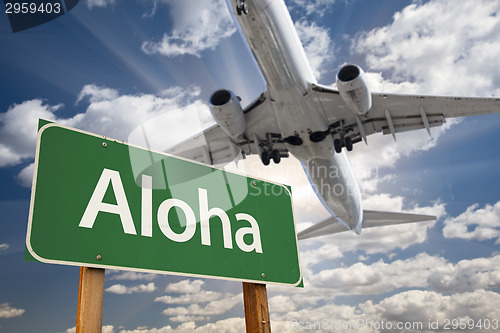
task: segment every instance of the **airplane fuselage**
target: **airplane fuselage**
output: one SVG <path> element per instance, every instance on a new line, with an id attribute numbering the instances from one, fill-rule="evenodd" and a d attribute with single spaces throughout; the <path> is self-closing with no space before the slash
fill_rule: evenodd
<path id="1" fill-rule="evenodd" d="M 267 86 L 267 91 L 282 138 L 299 138 L 300 140 L 289 140 L 287 147 L 294 156 L 301 161 L 314 189 L 320 199 L 328 210 L 351 229 L 359 233 L 361 229 L 363 211 L 360 191 L 353 170 L 345 153 L 335 153 L 332 135 L 327 135 L 317 143 L 310 140 L 311 133 L 319 133 L 328 131 L 328 123 L 323 114 L 316 107 L 311 96 L 312 86 L 317 82 L 286 6 L 283 0 L 258 0 L 244 1 L 249 13 L 240 15 L 236 14 L 236 7 L 241 4 L 241 0 L 226 0 L 228 7 L 234 15 L 249 46 L 253 53 Z"/>

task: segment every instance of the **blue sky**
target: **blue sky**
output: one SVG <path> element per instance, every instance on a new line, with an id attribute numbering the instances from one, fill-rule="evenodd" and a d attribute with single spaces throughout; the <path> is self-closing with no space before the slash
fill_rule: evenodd
<path id="1" fill-rule="evenodd" d="M 153 133 L 159 148 L 178 141 L 211 121 L 206 100 L 212 91 L 225 86 L 240 95 L 245 106 L 260 94 L 265 85 L 230 17 L 224 1 L 193 2 L 173 0 L 82 0 L 71 12 L 51 22 L 13 35 L 6 15 L 0 15 L 0 223 L 0 332 L 74 332 L 78 286 L 78 268 L 23 261 L 35 145 L 37 119 L 41 117 L 85 130 L 127 141 L 138 125 L 163 117 L 169 120 L 160 133 Z M 340 323 L 352 320 L 418 322 L 452 319 L 500 319 L 500 189 L 500 156 L 498 152 L 500 118 L 499 114 L 449 121 L 444 127 L 433 129 L 431 139 L 424 130 L 398 135 L 395 143 L 390 136 L 369 136 L 369 146 L 358 144 L 349 155 L 362 188 L 365 208 L 435 214 L 440 219 L 435 223 L 366 230 L 359 236 L 349 233 L 309 240 L 299 243 L 305 289 L 268 286 L 271 321 L 275 332 L 295 331 L 292 323 L 331 320 Z M 372 91 L 468 96 L 500 96 L 500 2 L 482 0 L 436 1 L 287 0 L 287 4 L 319 82 L 331 86 L 342 63 L 355 62 L 364 68 Z M 104 332 L 241 332 L 244 326 L 241 284 L 236 282 L 107 271 L 104 300 Z M 301 230 L 328 215 L 311 190 L 298 162 L 292 158 L 264 169 L 258 158 L 250 157 L 239 167 L 249 174 L 292 185 L 297 229 Z"/>

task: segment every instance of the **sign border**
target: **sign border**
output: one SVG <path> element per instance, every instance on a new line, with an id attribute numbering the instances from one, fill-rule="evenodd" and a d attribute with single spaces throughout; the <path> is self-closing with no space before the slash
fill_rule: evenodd
<path id="1" fill-rule="evenodd" d="M 162 155 L 179 159 L 193 163 L 227 172 L 227 171 L 215 166 L 202 163 L 166 153 L 144 148 L 140 146 L 93 133 L 52 122 L 48 122 L 38 129 L 33 177 L 30 202 L 26 240 L 26 249 L 33 258 L 41 263 L 45 263 L 72 266 L 99 268 L 158 274 L 214 279 L 263 284 L 263 283 L 270 284 L 299 287 L 302 287 L 303 278 L 300 261 L 298 242 L 295 221 L 292 196 L 291 192 L 287 186 L 267 180 L 256 177 L 250 177 L 239 172 L 229 171 L 230 173 L 280 186 L 284 188 L 289 194 L 291 205 L 295 238 L 295 242 L 297 251 L 297 258 L 299 273 L 299 278 L 297 282 L 293 283 L 285 283 L 270 281 L 266 281 L 264 277 L 262 280 L 256 280 L 199 274 L 174 272 L 159 270 L 107 265 L 101 264 L 82 263 L 70 261 L 47 259 L 40 256 L 34 251 L 30 243 L 31 237 L 34 203 L 37 181 L 41 138 L 44 131 L 52 127 L 57 127 L 111 141 Z M 45 120 L 39 119 L 40 123 Z"/>

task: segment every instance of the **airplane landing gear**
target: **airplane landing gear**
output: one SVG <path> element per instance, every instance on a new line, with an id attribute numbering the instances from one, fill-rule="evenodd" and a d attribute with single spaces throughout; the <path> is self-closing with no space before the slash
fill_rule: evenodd
<path id="1" fill-rule="evenodd" d="M 261 159 L 262 163 L 266 166 L 270 164 L 271 158 L 275 164 L 279 164 L 281 160 L 281 153 L 279 150 L 275 149 L 270 152 L 266 150 L 261 153 Z"/>
<path id="2" fill-rule="evenodd" d="M 337 153 L 341 153 L 342 149 L 342 143 L 340 139 L 336 139 L 334 140 L 334 144 L 335 152 Z"/>
<path id="3" fill-rule="evenodd" d="M 281 160 L 281 153 L 277 150 L 273 150 L 272 153 L 272 158 L 275 164 L 279 164 Z"/>
<path id="4" fill-rule="evenodd" d="M 353 149 L 353 143 L 351 138 L 349 137 L 345 137 L 343 141 L 340 139 L 335 139 L 334 142 L 334 148 L 336 153 L 341 153 L 343 147 L 346 147 L 347 151 L 352 151 Z"/>
<path id="5" fill-rule="evenodd" d="M 262 163 L 266 166 L 270 164 L 270 156 L 268 152 L 269 151 L 263 151 L 260 156 L 261 158 Z"/>
<path id="6" fill-rule="evenodd" d="M 276 148 L 274 145 L 279 142 L 283 142 L 279 134 L 267 133 L 265 140 L 260 139 L 255 135 L 254 141 L 256 148 L 259 152 L 262 163 L 266 166 L 269 165 L 271 160 L 276 164 L 280 163 L 282 158 L 285 157 L 285 158 L 289 156 L 287 149 L 280 148 Z"/>
<path id="7" fill-rule="evenodd" d="M 245 5 L 245 0 L 241 0 L 241 4 L 236 6 L 236 10 L 238 15 L 247 14 L 248 14 L 248 9 L 246 3 Z"/>
<path id="8" fill-rule="evenodd" d="M 353 143 L 352 138 L 347 133 L 352 132 L 352 128 L 348 128 L 344 127 L 344 122 L 343 120 L 333 125 L 337 128 L 333 131 L 334 139 L 334 148 L 336 153 L 340 153 L 342 152 L 342 148 L 345 147 L 348 152 L 349 150 L 349 152 L 353 150 Z M 314 135 L 315 133 L 311 134 Z"/>
<path id="9" fill-rule="evenodd" d="M 352 151 L 353 147 L 352 139 L 350 137 L 346 137 L 344 140 L 345 148 L 346 146 L 347 151 Z"/>

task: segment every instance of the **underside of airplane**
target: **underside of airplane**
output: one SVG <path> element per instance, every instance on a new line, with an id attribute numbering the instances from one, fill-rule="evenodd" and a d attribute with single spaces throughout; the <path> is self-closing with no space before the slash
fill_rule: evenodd
<path id="1" fill-rule="evenodd" d="M 303 239 L 350 230 L 360 233 L 363 228 L 435 220 L 434 216 L 364 210 L 359 187 L 346 153 L 353 150 L 355 145 L 361 142 L 368 144 L 368 136 L 377 133 L 389 134 L 396 140 L 396 133 L 424 129 L 431 135 L 430 128 L 445 124 L 446 118 L 495 113 L 500 111 L 500 99 L 372 93 L 367 85 L 364 71 L 358 65 L 346 64 L 341 67 L 336 77 L 336 88 L 319 84 L 315 78 L 285 4 L 282 0 L 226 0 L 235 21 L 254 56 L 268 88 L 254 101 L 245 107 L 241 105 L 239 97 L 229 89 L 219 89 L 212 94 L 209 101 L 209 107 L 216 124 L 197 135 L 171 148 L 167 152 L 204 163 L 215 165 L 229 163 L 239 156 L 259 155 L 263 165 L 276 164 L 291 154 L 301 162 L 315 192 L 332 216 L 299 233 L 298 238 Z M 335 176 L 320 170 L 327 171 L 335 170 Z M 341 187 L 343 192 L 335 191 Z"/>

